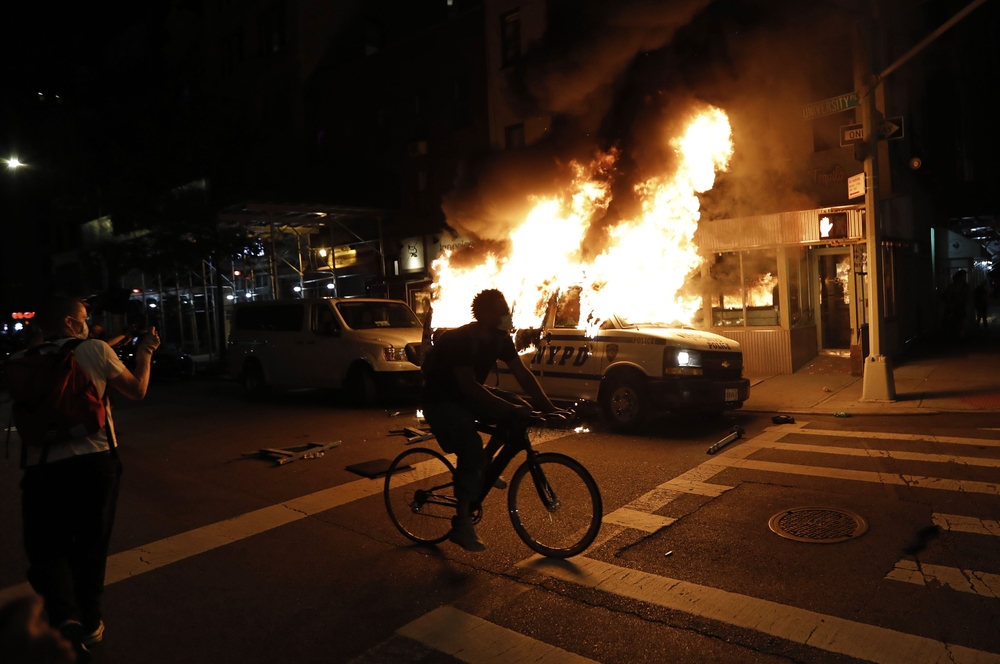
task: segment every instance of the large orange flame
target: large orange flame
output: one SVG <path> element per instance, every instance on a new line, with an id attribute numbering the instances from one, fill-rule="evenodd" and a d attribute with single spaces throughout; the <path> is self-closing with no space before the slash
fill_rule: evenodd
<path id="1" fill-rule="evenodd" d="M 711 106 L 695 117 L 683 134 L 670 142 L 679 157 L 677 170 L 671 177 L 654 177 L 634 187 L 641 204 L 641 213 L 610 228 L 606 249 L 591 260 L 583 260 L 582 246 L 591 222 L 611 203 L 610 185 L 603 176 L 615 159 L 615 152 L 603 154 L 588 165 L 573 164 L 575 176 L 564 198 L 538 199 L 529 214 L 511 233 L 509 251 L 505 257 L 487 253 L 476 265 L 453 266 L 449 250 L 433 263 L 433 327 L 455 327 L 469 322 L 472 297 L 485 288 L 499 288 L 513 308 L 514 325 L 518 328 L 540 327 L 547 303 L 553 294 L 573 286 L 580 286 L 580 328 L 595 329 L 613 313 L 630 321 L 666 324 L 690 324 L 701 307 L 701 297 L 681 293 L 687 279 L 703 262 L 693 240 L 700 216 L 698 194 L 712 188 L 717 171 L 724 170 L 732 153 L 731 129 L 725 112 Z"/>

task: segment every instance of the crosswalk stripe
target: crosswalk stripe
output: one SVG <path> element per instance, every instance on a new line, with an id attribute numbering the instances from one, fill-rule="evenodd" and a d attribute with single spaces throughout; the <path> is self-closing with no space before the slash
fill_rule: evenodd
<path id="1" fill-rule="evenodd" d="M 1000 522 L 992 520 L 981 519 L 969 516 L 935 513 L 932 516 L 932 522 L 941 528 L 947 530 L 994 536 L 1000 536 Z"/>
<path id="2" fill-rule="evenodd" d="M 399 635 L 415 640 L 470 664 L 503 662 L 513 664 L 586 664 L 594 661 L 495 624 L 449 606 L 443 606 L 396 630 Z"/>
<path id="3" fill-rule="evenodd" d="M 915 488 L 923 488 L 995 495 L 1000 495 L 1000 486 L 994 483 L 908 475 L 871 471 L 864 471 L 744 459 L 735 459 L 723 457 L 718 457 L 704 463 L 723 467 L 838 479 L 907 486 Z"/>
<path id="4" fill-rule="evenodd" d="M 623 507 L 603 516 L 602 523 L 607 524 L 615 524 L 651 533 L 673 524 L 677 519 L 631 509 Z"/>
<path id="5" fill-rule="evenodd" d="M 963 570 L 959 568 L 922 563 L 912 560 L 900 560 L 884 578 L 919 585 L 926 585 L 930 583 L 936 583 L 957 591 L 993 598 L 1000 597 L 1000 575 L 972 570 Z"/>
<path id="6" fill-rule="evenodd" d="M 881 664 L 1000 664 L 1000 655 L 824 614 L 701 585 L 621 567 L 585 557 L 577 557 L 562 563 L 549 561 L 539 564 L 530 559 L 520 564 L 526 568 L 557 579 L 689 614 L 756 631 L 819 649 Z"/>
<path id="7" fill-rule="evenodd" d="M 814 429 L 799 428 L 793 429 L 782 429 L 782 427 L 768 427 L 767 431 L 782 431 L 786 434 L 797 434 L 832 437 L 849 438 L 864 438 L 888 440 L 915 441 L 924 441 L 938 443 L 945 443 L 991 447 L 1000 447 L 1000 440 L 983 438 L 967 437 L 940 436 L 925 434 L 910 434 L 890 432 L 881 432 Z"/>

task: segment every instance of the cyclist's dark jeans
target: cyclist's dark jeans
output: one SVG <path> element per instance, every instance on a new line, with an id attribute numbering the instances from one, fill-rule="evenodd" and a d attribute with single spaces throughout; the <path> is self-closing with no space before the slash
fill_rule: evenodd
<path id="1" fill-rule="evenodd" d="M 476 422 L 495 424 L 501 423 L 501 419 L 487 413 L 473 404 L 451 401 L 424 404 L 424 416 L 442 449 L 446 452 L 457 454 L 455 478 L 455 493 L 458 500 L 478 501 L 482 493 L 484 472 L 488 461 L 483 446 L 482 438 L 476 428 Z M 485 387 L 495 396 L 511 403 L 522 405 L 528 405 L 526 401 L 515 394 L 494 388 Z"/>

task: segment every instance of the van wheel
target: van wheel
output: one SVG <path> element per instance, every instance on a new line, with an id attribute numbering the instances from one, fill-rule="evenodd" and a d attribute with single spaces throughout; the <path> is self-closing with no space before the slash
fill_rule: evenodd
<path id="1" fill-rule="evenodd" d="M 255 361 L 248 361 L 244 366 L 241 379 L 245 395 L 249 400 L 258 400 L 262 398 L 266 395 L 268 390 L 263 371 L 259 364 Z"/>
<path id="2" fill-rule="evenodd" d="M 351 405 L 359 407 L 368 407 L 374 405 L 378 398 L 378 391 L 374 371 L 366 365 L 356 365 L 349 373 L 345 386 L 348 401 Z"/>
<path id="3" fill-rule="evenodd" d="M 613 429 L 617 431 L 632 431 L 638 428 L 646 420 L 649 410 L 649 402 L 645 387 L 644 381 L 637 376 L 626 375 L 612 376 L 602 391 L 601 398 L 601 403 L 603 410 Z"/>

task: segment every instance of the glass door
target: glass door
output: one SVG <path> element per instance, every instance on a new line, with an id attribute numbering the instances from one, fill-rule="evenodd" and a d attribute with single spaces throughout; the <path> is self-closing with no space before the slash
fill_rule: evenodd
<path id="1" fill-rule="evenodd" d="M 849 350 L 852 342 L 851 310 L 852 282 L 852 263 L 849 249 L 833 253 L 821 252 L 816 256 L 819 282 L 820 344 L 822 349 Z"/>

